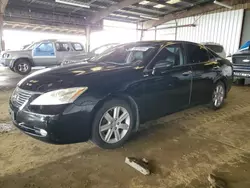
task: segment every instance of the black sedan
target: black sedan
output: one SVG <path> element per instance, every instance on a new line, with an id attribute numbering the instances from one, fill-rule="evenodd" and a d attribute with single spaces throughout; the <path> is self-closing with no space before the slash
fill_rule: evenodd
<path id="1" fill-rule="evenodd" d="M 87 62 L 46 69 L 36 72 L 21 80 L 10 99 L 10 114 L 15 125 L 28 135 L 49 143 L 61 144 L 81 142 L 90 140 L 102 148 L 116 148 L 124 144 L 131 134 L 139 129 L 139 124 L 197 104 L 210 104 L 213 109 L 217 109 L 221 107 L 230 89 L 233 78 L 231 62 L 220 57 L 212 51 L 201 45 L 195 43 L 176 41 L 145 41 L 135 43 L 123 44 L 111 49 L 100 55 L 91 59 Z"/>

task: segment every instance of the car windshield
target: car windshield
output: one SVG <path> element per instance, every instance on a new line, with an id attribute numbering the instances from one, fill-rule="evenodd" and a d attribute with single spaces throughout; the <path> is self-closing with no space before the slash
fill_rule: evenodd
<path id="1" fill-rule="evenodd" d="M 104 45 L 94 49 L 94 50 L 91 51 L 91 53 L 98 55 L 104 52 L 109 49 L 114 47 L 118 45 L 119 44 L 106 44 L 108 45 Z"/>
<path id="2" fill-rule="evenodd" d="M 138 63 L 144 62 L 151 58 L 159 48 L 159 46 L 158 45 L 132 44 L 126 44 L 124 45 L 120 45 L 113 48 L 107 50 L 101 54 L 90 59 L 91 60 L 88 61 L 97 63 L 101 62 L 117 64 L 125 65 L 129 64 Z"/>
<path id="3" fill-rule="evenodd" d="M 23 49 L 26 50 L 32 50 L 40 43 L 37 42 L 35 43 L 33 43 L 25 48 Z"/>

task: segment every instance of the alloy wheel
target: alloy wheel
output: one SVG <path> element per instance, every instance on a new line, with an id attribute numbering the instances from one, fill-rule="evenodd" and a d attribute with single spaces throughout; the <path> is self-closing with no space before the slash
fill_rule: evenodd
<path id="1" fill-rule="evenodd" d="M 225 94 L 224 87 L 221 85 L 217 85 L 214 91 L 213 98 L 213 102 L 215 107 L 217 107 L 221 106 L 221 105 L 223 102 Z"/>
<path id="2" fill-rule="evenodd" d="M 129 112 L 123 107 L 119 106 L 116 106 L 106 111 L 102 117 L 99 124 L 99 133 L 101 137 L 102 140 L 107 143 L 112 144 L 116 143 L 123 139 L 127 133 L 131 125 L 131 120 Z"/>
<path id="3" fill-rule="evenodd" d="M 27 71 L 29 68 L 29 66 L 25 63 L 20 63 L 18 66 L 18 70 L 23 73 L 27 72 Z"/>

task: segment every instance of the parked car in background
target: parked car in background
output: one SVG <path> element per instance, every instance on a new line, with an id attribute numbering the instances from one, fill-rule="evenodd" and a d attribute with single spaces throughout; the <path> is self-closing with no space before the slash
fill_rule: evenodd
<path id="1" fill-rule="evenodd" d="M 24 75 L 28 74 L 31 70 L 32 67 L 38 66 L 49 67 L 53 66 L 60 65 L 65 57 L 71 55 L 77 55 L 84 52 L 84 49 L 81 43 L 77 42 L 66 41 L 54 40 L 45 40 L 36 42 L 22 50 L 16 51 L 6 51 L 1 55 L 0 63 L 4 66 L 9 67 L 13 71 L 18 73 Z"/>
<path id="2" fill-rule="evenodd" d="M 91 140 L 101 148 L 114 148 L 122 146 L 131 135 L 133 131 L 137 131 L 141 123 L 172 113 L 196 104 L 210 104 L 211 108 L 216 109 L 221 107 L 231 87 L 233 72 L 231 63 L 204 46 L 195 43 L 178 41 L 144 41 L 133 43 L 123 44 L 108 50 L 98 56 L 93 57 L 86 63 L 71 64 L 63 66 L 41 70 L 30 75 L 19 82 L 10 99 L 10 112 L 13 123 L 21 130 L 31 136 L 46 142 L 62 144 L 80 142 Z"/>
<path id="3" fill-rule="evenodd" d="M 232 59 L 234 70 L 234 75 L 235 81 L 239 84 L 243 84 L 245 83 L 245 79 L 249 79 L 250 77 L 250 41 L 249 41 L 243 45 L 240 49 L 239 51 L 234 54 L 233 53 Z"/>
<path id="4" fill-rule="evenodd" d="M 90 52 L 87 53 L 87 52 L 77 55 L 66 57 L 63 61 L 61 65 L 63 65 L 75 63 L 82 62 L 87 60 L 95 56 L 100 54 L 109 49 L 118 45 L 118 43 L 109 43 L 111 44 L 106 44 L 96 48 Z"/>
<path id="5" fill-rule="evenodd" d="M 202 43 L 202 44 L 213 51 L 221 57 L 224 58 L 226 58 L 226 53 L 223 46 L 217 43 L 209 42 L 205 42 L 207 43 Z"/>

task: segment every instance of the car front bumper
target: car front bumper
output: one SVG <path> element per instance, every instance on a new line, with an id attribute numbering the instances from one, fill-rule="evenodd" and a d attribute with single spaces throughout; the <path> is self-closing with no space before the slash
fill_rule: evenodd
<path id="1" fill-rule="evenodd" d="M 250 78 L 250 66 L 241 66 L 243 65 L 239 66 L 235 66 L 235 65 L 233 66 L 234 72 L 233 70 L 234 75 L 234 79 L 246 78 Z"/>
<path id="2" fill-rule="evenodd" d="M 34 113 L 29 111 L 25 108 L 21 110 L 17 108 L 10 102 L 10 106 L 9 110 L 10 116 L 11 114 L 12 121 L 16 127 L 28 135 L 40 140 L 46 142 L 54 144 L 66 144 L 89 141 L 91 129 L 90 116 L 91 118 L 90 112 L 84 111 L 84 106 L 80 107 L 75 105 L 74 104 L 70 105 L 70 110 L 68 109 L 62 113 L 57 115 L 46 115 Z"/>
<path id="3" fill-rule="evenodd" d="M 5 59 L 1 58 L 0 60 L 0 64 L 5 67 L 9 67 L 13 65 L 12 64 L 13 60 L 11 59 Z"/>
<path id="4" fill-rule="evenodd" d="M 242 78 L 250 78 L 250 71 L 234 71 L 234 77 L 235 79 Z"/>

